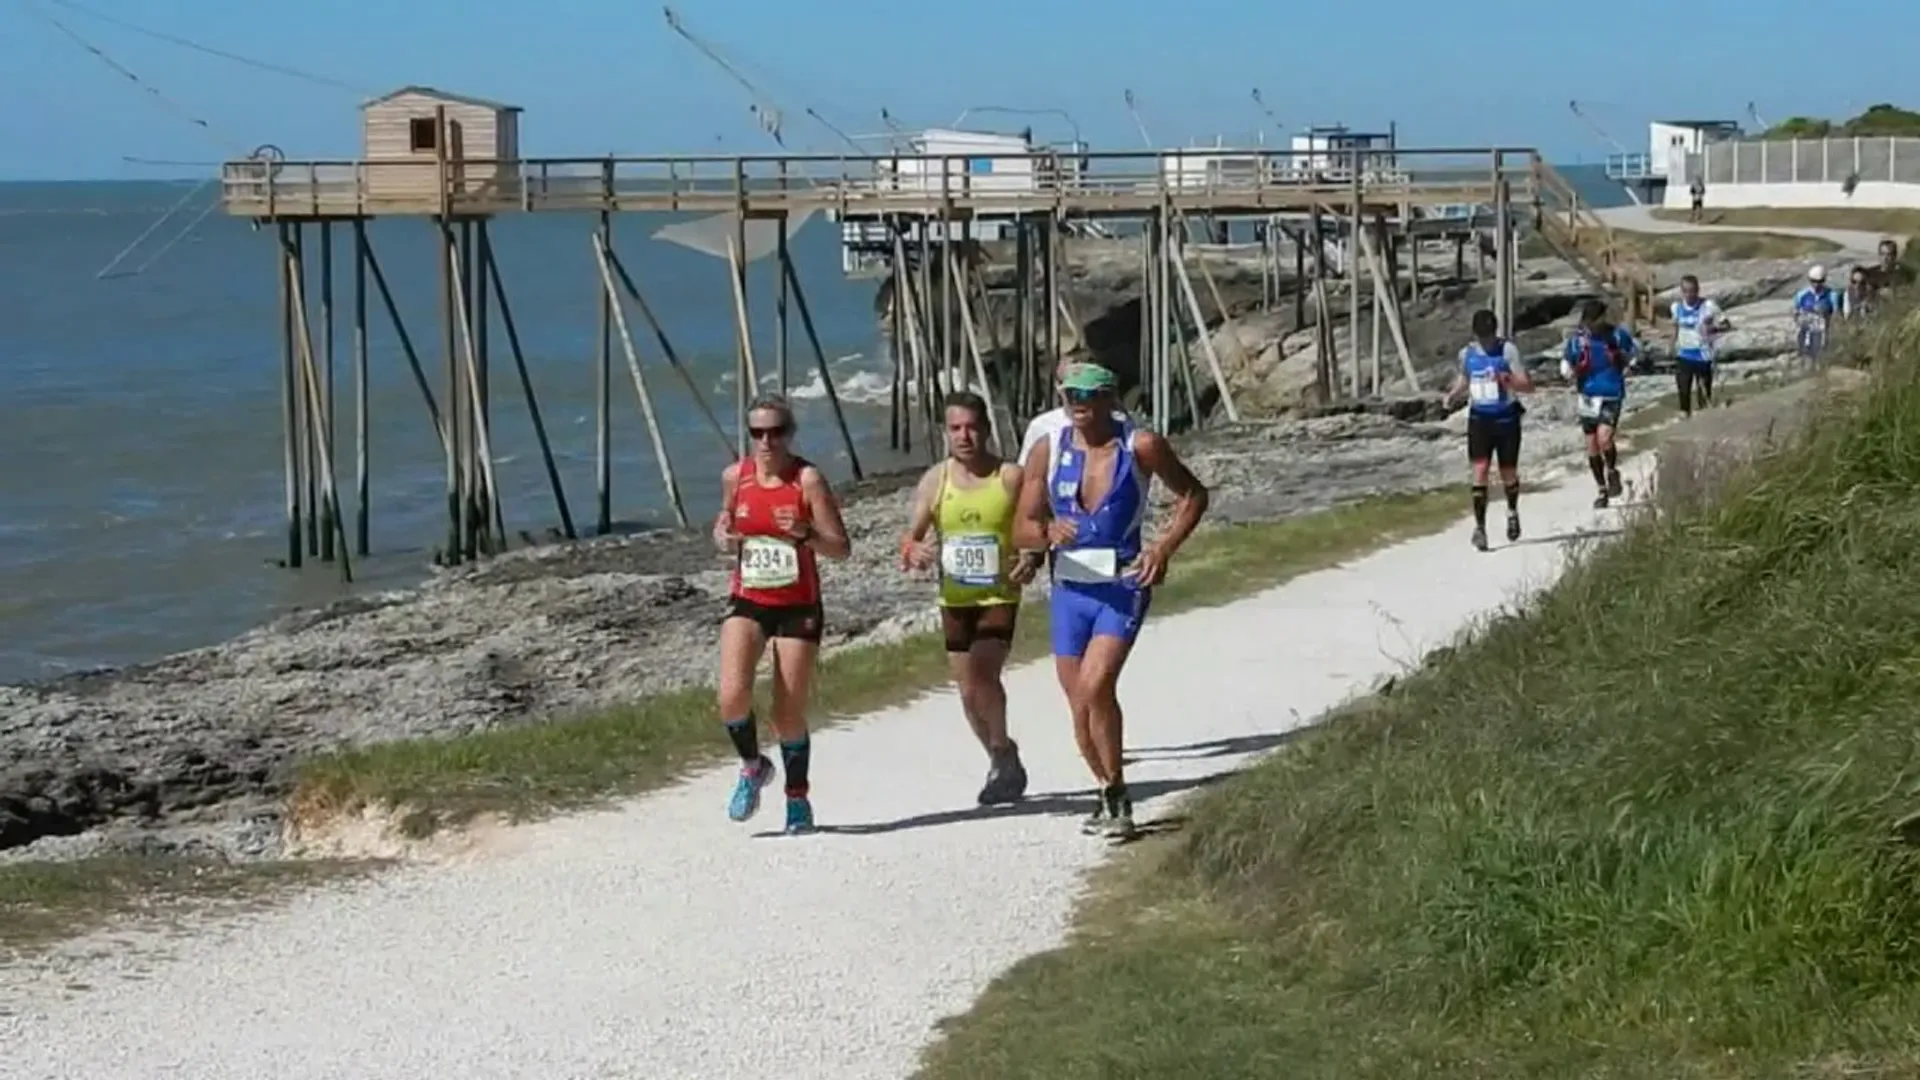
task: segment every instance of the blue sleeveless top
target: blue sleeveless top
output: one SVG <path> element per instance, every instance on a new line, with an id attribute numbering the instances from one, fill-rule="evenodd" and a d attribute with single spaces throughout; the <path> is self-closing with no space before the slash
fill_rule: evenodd
<path id="1" fill-rule="evenodd" d="M 1143 546 L 1143 532 L 1148 509 L 1148 477 L 1137 467 L 1133 447 L 1135 430 L 1131 422 L 1119 424 L 1113 482 L 1098 507 L 1089 513 L 1081 508 L 1079 496 L 1088 454 L 1076 446 L 1072 428 L 1054 433 L 1048 493 L 1055 518 L 1076 523 L 1078 531 L 1074 541 L 1057 547 L 1052 554 L 1054 580 L 1058 583 L 1093 585 L 1122 580 L 1117 574 L 1138 558 Z"/>
<path id="2" fill-rule="evenodd" d="M 1511 375 L 1513 371 L 1507 352 L 1507 341 L 1497 338 L 1493 350 L 1485 350 L 1477 340 L 1462 349 L 1460 360 L 1469 387 L 1469 406 L 1471 415 L 1504 422 L 1517 418 L 1516 402 L 1511 390 L 1502 377 Z"/>
<path id="3" fill-rule="evenodd" d="M 1584 376 L 1578 378 L 1576 388 L 1580 394 L 1595 398 L 1615 400 L 1624 399 L 1627 387 L 1623 366 L 1634 352 L 1635 343 L 1622 327 L 1614 327 L 1610 342 L 1582 328 L 1567 342 L 1564 355 L 1568 363 L 1578 365 L 1584 358 L 1589 366 Z M 1617 352 L 1621 366 L 1616 366 L 1614 360 Z"/>

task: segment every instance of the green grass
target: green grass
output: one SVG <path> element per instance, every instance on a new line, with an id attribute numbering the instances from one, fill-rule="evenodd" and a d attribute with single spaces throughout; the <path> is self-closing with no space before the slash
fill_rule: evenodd
<path id="1" fill-rule="evenodd" d="M 387 743 L 314 760 L 301 769 L 294 811 L 301 820 L 321 821 L 368 805 L 401 809 L 407 830 L 420 835 L 484 813 L 519 819 L 578 808 L 652 788 L 725 757 L 711 689 L 699 688 L 650 698 L 594 715 L 455 738 Z M 1285 521 L 1204 530 L 1189 540 L 1156 598 L 1155 614 L 1225 602 L 1408 536 L 1438 529 L 1462 515 L 1464 491 L 1450 490 L 1422 495 L 1384 497 Z M 812 715 L 821 724 L 910 699 L 949 681 L 945 653 L 935 635 L 924 633 L 893 644 L 845 650 L 822 659 Z M 1015 659 L 1043 656 L 1048 633 L 1044 607 L 1030 604 L 1021 621 Z"/>
<path id="2" fill-rule="evenodd" d="M 1869 231 L 1908 235 L 1920 233 L 1920 211 L 1900 209 L 1842 208 L 1741 208 L 1709 209 L 1703 213 L 1702 224 L 1710 227 L 1715 225 L 1743 228 L 1824 228 Z M 1652 211 L 1656 219 L 1685 222 L 1689 219 L 1689 211 L 1660 208 Z"/>
<path id="3" fill-rule="evenodd" d="M 1148 842 L 1105 872 L 1069 946 L 1018 964 L 926 1056 L 928 1080 L 1183 1078 L 1920 1077 L 1920 366 L 1920 328 L 1888 321 L 1859 341 L 1875 351 L 1870 392 L 1832 399 L 1804 437 L 1731 479 L 1715 498 L 1650 515 L 1617 542 L 1589 552 L 1520 615 L 1488 624 L 1392 688 L 1196 799 L 1181 833 Z"/>
<path id="4" fill-rule="evenodd" d="M 1649 266 L 1692 261 L 1713 261 L 1768 258 L 1799 258 L 1839 251 L 1839 245 L 1822 239 L 1769 233 L 1735 232 L 1649 233 L 1615 229 L 1613 235 L 1618 253 Z M 1555 254 L 1542 238 L 1533 234 L 1521 243 L 1521 256 L 1527 258 L 1545 258 Z"/>

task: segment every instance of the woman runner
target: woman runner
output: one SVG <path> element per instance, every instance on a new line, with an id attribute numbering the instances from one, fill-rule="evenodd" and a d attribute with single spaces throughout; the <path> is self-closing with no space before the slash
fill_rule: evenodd
<path id="1" fill-rule="evenodd" d="M 1039 569 L 1039 557 L 1020 557 L 1013 544 L 1013 525 L 1022 478 L 1022 468 L 1002 459 L 987 446 L 991 433 L 988 405 L 980 395 L 964 391 L 950 394 L 943 404 L 949 459 L 929 468 L 918 485 L 901 553 L 903 570 L 939 570 L 939 606 L 949 664 L 968 723 L 989 757 L 989 772 L 976 800 L 982 805 L 1013 803 L 1023 798 L 1028 780 L 1016 745 L 1008 736 L 1003 671 L 1016 628 L 1022 586 Z"/>
<path id="2" fill-rule="evenodd" d="M 796 424 L 790 407 L 782 397 L 758 399 L 747 413 L 752 455 L 723 472 L 722 508 L 712 528 L 715 545 L 735 558 L 729 607 L 721 628 L 718 700 L 722 720 L 743 765 L 727 809 L 731 819 L 744 822 L 757 811 L 762 790 L 772 779 L 774 766 L 760 750 L 753 695 L 756 668 L 770 640 L 774 647 L 772 726 L 778 739 L 785 777 L 786 832 L 801 833 L 814 828 L 808 781 L 810 747 L 806 708 L 823 629 L 823 608 L 817 556 L 844 560 L 851 550 L 840 511 L 824 474 L 789 448 Z"/>

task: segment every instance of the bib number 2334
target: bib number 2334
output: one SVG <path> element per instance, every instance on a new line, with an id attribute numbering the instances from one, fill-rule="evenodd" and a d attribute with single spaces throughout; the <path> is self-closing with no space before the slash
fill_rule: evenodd
<path id="1" fill-rule="evenodd" d="M 743 542 L 739 562 L 741 585 L 751 589 L 775 589 L 791 585 L 798 581 L 800 575 L 798 549 L 791 543 L 768 537 L 749 537 Z"/>

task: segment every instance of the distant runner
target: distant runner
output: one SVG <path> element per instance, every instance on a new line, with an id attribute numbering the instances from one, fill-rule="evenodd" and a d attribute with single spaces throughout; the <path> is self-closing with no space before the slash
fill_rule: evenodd
<path id="1" fill-rule="evenodd" d="M 1912 283 L 1915 276 L 1913 270 L 1902 262 L 1898 242 L 1888 237 L 1878 244 L 1878 260 L 1869 279 L 1876 293 L 1886 292 Z"/>
<path id="2" fill-rule="evenodd" d="M 1695 275 L 1682 276 L 1680 283 L 1681 297 L 1672 304 L 1671 313 L 1675 328 L 1672 348 L 1676 361 L 1676 384 L 1679 403 L 1684 417 L 1692 417 L 1696 402 L 1703 409 L 1711 403 L 1714 371 L 1715 340 L 1726 328 L 1725 317 L 1715 301 L 1701 297 L 1699 281 Z"/>
<path id="3" fill-rule="evenodd" d="M 796 424 L 786 400 L 768 396 L 755 402 L 747 414 L 753 454 L 723 472 L 722 508 L 712 528 L 715 546 L 735 556 L 729 608 L 721 627 L 718 700 L 725 729 L 743 764 L 728 807 L 729 818 L 744 822 L 758 810 L 762 790 L 774 776 L 774 765 L 760 750 L 753 695 L 756 668 L 770 640 L 776 653 L 771 724 L 778 738 L 785 777 L 787 833 L 809 832 L 814 825 L 809 786 L 810 741 L 806 710 L 823 629 L 822 591 L 816 558 L 845 559 L 851 548 L 838 504 L 823 473 L 789 448 Z"/>
<path id="4" fill-rule="evenodd" d="M 1475 520 L 1472 544 L 1482 552 L 1489 549 L 1486 525 L 1490 460 L 1497 460 L 1507 508 L 1506 536 L 1510 543 L 1520 538 L 1518 461 L 1521 447 L 1523 407 L 1514 392 L 1531 392 L 1534 388 L 1516 345 L 1499 337 L 1496 313 L 1483 309 L 1473 313 L 1471 325 L 1475 339 L 1460 351 L 1460 367 L 1448 396 L 1456 401 L 1463 392 L 1468 397 L 1467 449 L 1472 471 L 1472 504 Z"/>
<path id="5" fill-rule="evenodd" d="M 1024 797 L 1028 777 L 1007 728 L 1007 699 L 1001 676 L 1016 629 L 1022 586 L 1039 569 L 1040 555 L 1023 556 L 1014 547 L 1013 529 L 1022 480 L 1022 467 L 999 458 L 987 447 L 991 432 L 988 404 L 978 394 L 957 391 L 944 400 L 944 418 L 949 458 L 929 468 L 919 483 L 901 553 L 902 568 L 921 571 L 938 568 L 940 613 L 949 663 L 967 721 L 989 757 L 989 772 L 977 798 L 982 806 L 1015 802 Z"/>
<path id="6" fill-rule="evenodd" d="M 1854 266 L 1850 272 L 1848 284 L 1842 295 L 1842 316 L 1847 319 L 1863 318 L 1872 314 L 1877 304 L 1877 292 L 1872 272 L 1865 266 Z"/>
<path id="7" fill-rule="evenodd" d="M 1807 270 L 1807 283 L 1794 295 L 1793 304 L 1797 328 L 1797 347 L 1800 358 L 1809 362 L 1816 361 L 1824 349 L 1833 319 L 1840 309 L 1842 300 L 1826 285 L 1826 272 L 1824 266 L 1816 265 Z"/>
<path id="8" fill-rule="evenodd" d="M 1620 419 L 1626 392 L 1626 371 L 1639 350 L 1630 332 L 1607 321 L 1605 301 L 1590 298 L 1581 307 L 1581 326 L 1566 344 L 1561 371 L 1576 390 L 1579 424 L 1586 437 L 1587 460 L 1600 491 L 1593 507 L 1605 510 L 1610 504 L 1610 499 L 1623 493 L 1614 438 Z"/>
<path id="9" fill-rule="evenodd" d="M 1116 685 L 1150 606 L 1153 587 L 1164 579 L 1169 561 L 1198 524 L 1209 502 L 1208 492 L 1163 437 L 1115 416 L 1115 375 L 1103 367 L 1087 364 L 1076 367 L 1061 383 L 1071 425 L 1032 449 L 1026 460 L 1015 534 L 1024 550 L 1048 550 L 1051 564 L 1050 622 L 1056 672 L 1072 712 L 1076 744 L 1101 790 L 1099 804 L 1084 829 L 1122 841 L 1135 835 L 1131 801 L 1122 772 L 1123 718 Z M 1149 487 L 1157 476 L 1176 497 L 1172 518 L 1154 543 L 1145 544 L 1143 530 L 1149 510 Z"/>

